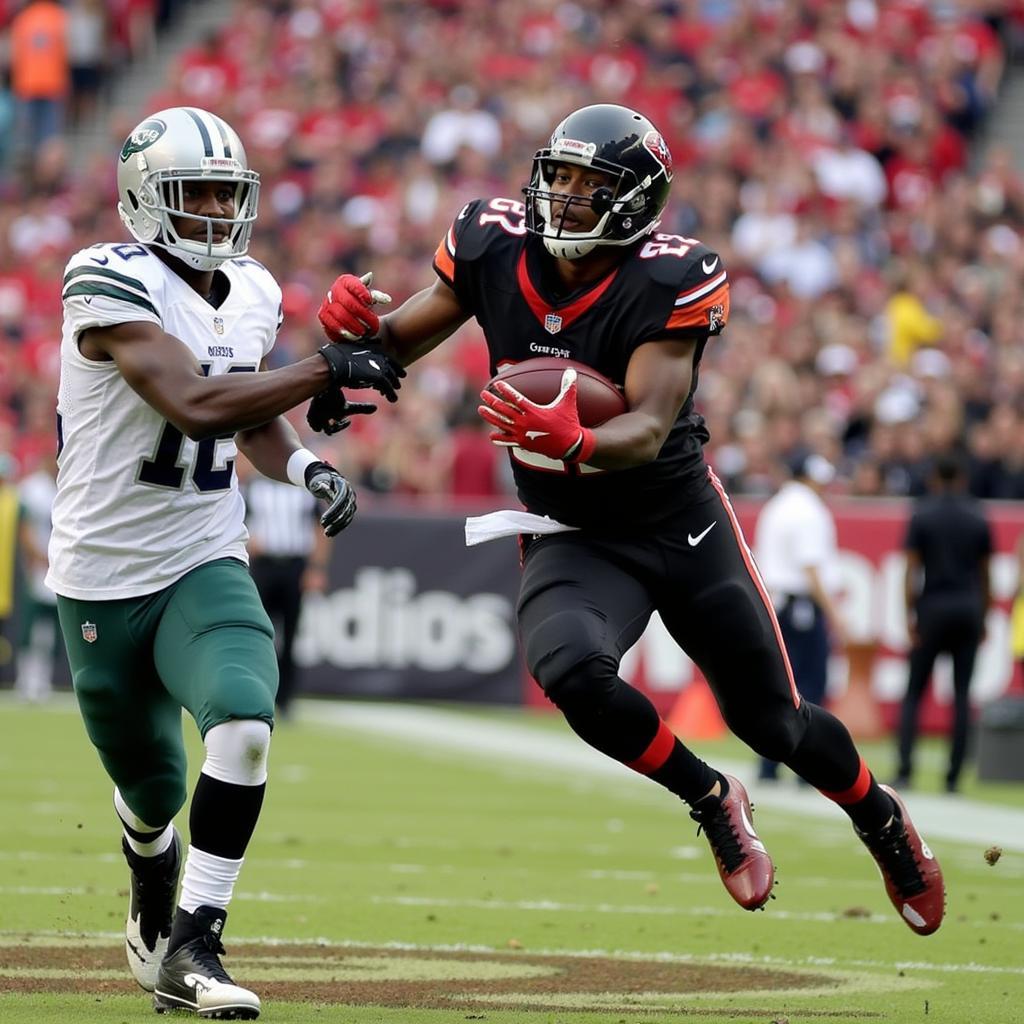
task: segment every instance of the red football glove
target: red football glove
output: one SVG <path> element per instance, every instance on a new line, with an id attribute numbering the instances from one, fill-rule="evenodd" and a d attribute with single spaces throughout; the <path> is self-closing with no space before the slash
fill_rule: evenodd
<path id="1" fill-rule="evenodd" d="M 338 277 L 327 292 L 318 312 L 318 318 L 328 338 L 335 343 L 342 340 L 355 341 L 376 334 L 379 328 L 379 317 L 372 309 L 373 305 L 391 303 L 391 296 L 381 291 L 370 289 L 373 274 L 369 272 L 361 278 L 351 274 L 344 274 Z"/>
<path id="2" fill-rule="evenodd" d="M 570 463 L 586 462 L 594 453 L 596 442 L 593 432 L 581 425 L 576 404 L 577 386 L 575 369 L 569 368 L 564 371 L 558 395 L 549 404 L 541 405 L 530 400 L 505 381 L 497 381 L 492 385 L 498 395 L 486 389 L 480 393 L 484 404 L 478 407 L 480 416 L 498 430 L 488 436 L 495 445 L 519 448 Z"/>

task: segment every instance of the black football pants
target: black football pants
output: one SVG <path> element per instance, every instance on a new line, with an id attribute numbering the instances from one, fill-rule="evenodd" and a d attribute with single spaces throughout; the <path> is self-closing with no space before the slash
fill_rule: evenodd
<path id="1" fill-rule="evenodd" d="M 602 539 L 576 531 L 524 540 L 524 571 L 518 605 L 519 628 L 528 668 L 548 696 L 573 724 L 574 709 L 592 708 L 623 682 L 616 677 L 621 657 L 638 639 L 656 608 L 671 636 L 698 666 L 710 684 L 729 728 L 762 756 L 787 763 L 804 736 L 809 710 L 801 702 L 789 669 L 777 621 L 728 499 L 712 474 L 692 506 L 665 524 L 630 537 Z M 640 755 L 650 736 L 641 731 L 635 742 L 640 749 L 617 754 L 623 761 Z M 820 779 L 814 785 L 844 789 L 851 780 Z"/>

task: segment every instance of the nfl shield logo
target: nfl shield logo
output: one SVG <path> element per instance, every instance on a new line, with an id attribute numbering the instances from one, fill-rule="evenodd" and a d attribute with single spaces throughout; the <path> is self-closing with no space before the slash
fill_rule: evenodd
<path id="1" fill-rule="evenodd" d="M 555 314 L 550 313 L 545 316 L 544 325 L 545 329 L 551 334 L 556 334 L 560 332 L 563 322 L 562 317 Z"/>
<path id="2" fill-rule="evenodd" d="M 84 641 L 91 644 L 97 640 L 97 628 L 95 624 L 87 621 L 81 624 L 81 632 Z"/>
<path id="3" fill-rule="evenodd" d="M 224 319 L 218 316 L 213 318 L 213 324 L 215 333 L 219 335 L 224 335 Z"/>

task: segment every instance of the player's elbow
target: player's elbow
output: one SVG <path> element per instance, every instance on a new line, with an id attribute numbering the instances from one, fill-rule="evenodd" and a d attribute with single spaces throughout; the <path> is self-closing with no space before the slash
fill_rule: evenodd
<path id="1" fill-rule="evenodd" d="M 215 438 L 222 435 L 225 431 L 216 429 L 212 426 L 194 424 L 182 431 L 188 439 L 198 443 L 208 439 Z"/>
<path id="2" fill-rule="evenodd" d="M 657 422 L 652 420 L 637 438 L 634 444 L 630 446 L 631 465 L 638 467 L 652 462 L 656 460 L 663 446 L 667 436 L 667 431 L 663 430 Z"/>
<path id="3" fill-rule="evenodd" d="M 186 403 L 169 418 L 173 425 L 189 439 L 195 442 L 199 442 L 222 435 L 226 432 L 224 427 L 213 414 L 211 410 L 198 403 Z"/>
<path id="4" fill-rule="evenodd" d="M 223 396 L 215 392 L 208 378 L 200 378 L 195 382 L 185 386 L 178 395 L 172 414 L 167 417 L 186 437 L 193 441 L 198 442 L 235 433 L 239 426 L 239 409 L 230 406 Z"/>
<path id="5" fill-rule="evenodd" d="M 635 438 L 625 445 L 617 445 L 614 450 L 607 449 L 602 452 L 600 448 L 595 456 L 587 461 L 591 465 L 601 469 L 620 470 L 637 468 L 655 461 L 661 449 L 663 439 L 654 437 Z"/>

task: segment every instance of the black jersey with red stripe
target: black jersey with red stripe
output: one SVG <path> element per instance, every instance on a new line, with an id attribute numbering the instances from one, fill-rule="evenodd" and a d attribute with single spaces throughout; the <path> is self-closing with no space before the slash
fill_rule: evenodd
<path id="1" fill-rule="evenodd" d="M 491 374 L 513 363 L 546 355 L 574 360 L 590 365 L 622 387 L 632 352 L 648 341 L 697 338 L 691 390 L 656 461 L 619 472 L 569 465 L 518 449 L 510 451 L 519 496 L 528 510 L 574 526 L 614 533 L 665 518 L 684 505 L 706 477 L 702 448 L 709 437 L 704 421 L 693 408 L 699 363 L 709 336 L 719 333 L 727 321 L 729 309 L 728 279 L 720 257 L 697 240 L 655 233 L 629 250 L 622 263 L 605 277 L 570 294 L 560 294 L 553 262 L 538 237 L 526 234 L 523 203 L 508 199 L 475 200 L 463 208 L 435 252 L 434 270 L 454 290 L 464 310 L 476 317 L 488 343 Z"/>

